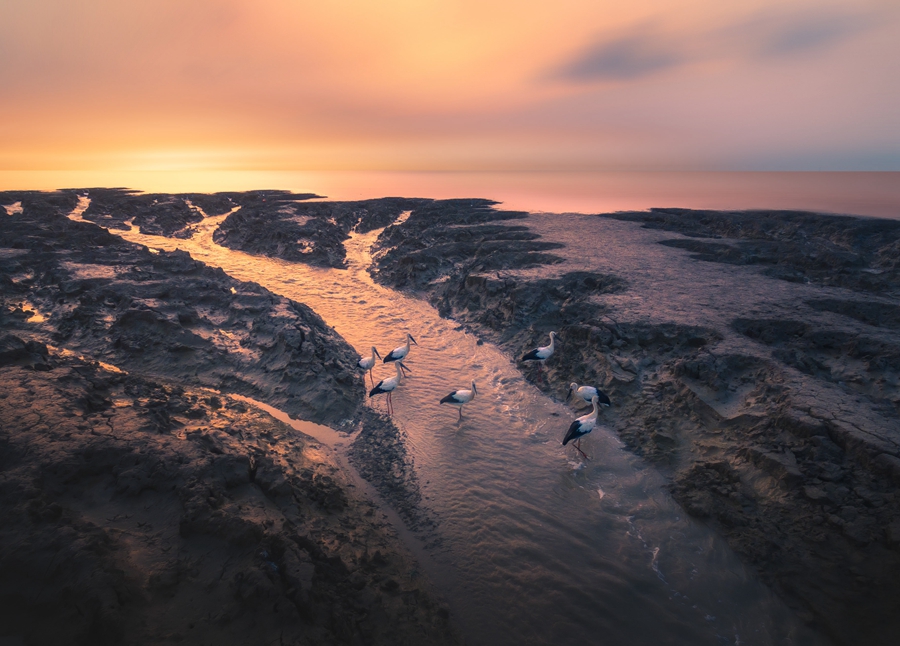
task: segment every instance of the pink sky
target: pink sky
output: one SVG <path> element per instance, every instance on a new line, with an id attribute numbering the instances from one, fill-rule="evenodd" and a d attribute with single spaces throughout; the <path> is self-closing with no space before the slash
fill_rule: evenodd
<path id="1" fill-rule="evenodd" d="M 0 0 L 0 170 L 286 170 L 757 169 L 900 170 L 900 7 L 895 0 L 807 1 L 636 0 L 630 3 L 599 1 L 435 1 L 167 0 L 123 2 L 119 0 Z"/>

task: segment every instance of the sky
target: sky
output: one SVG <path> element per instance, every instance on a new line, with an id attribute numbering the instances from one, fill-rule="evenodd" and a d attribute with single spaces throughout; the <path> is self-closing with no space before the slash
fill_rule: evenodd
<path id="1" fill-rule="evenodd" d="M 515 0 L 129 0 L 0 0 L 0 171 L 79 169 L 190 170 L 900 170 L 900 4 L 894 0 L 746 0 L 740 3 L 717 0 Z"/>

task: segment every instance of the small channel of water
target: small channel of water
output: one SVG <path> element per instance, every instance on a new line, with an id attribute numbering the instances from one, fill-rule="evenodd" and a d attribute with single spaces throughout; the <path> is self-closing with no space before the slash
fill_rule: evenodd
<path id="1" fill-rule="evenodd" d="M 190 241 L 114 231 L 126 239 L 158 249 L 181 249 L 241 280 L 258 282 L 272 291 L 309 305 L 362 354 L 374 345 L 384 353 L 401 344 L 408 330 L 418 341 L 406 362 L 413 371 L 394 395 L 395 421 L 407 434 L 426 503 L 438 521 L 439 544 L 427 548 L 429 574 L 443 592 L 469 644 L 713 644 L 770 645 L 821 643 L 771 591 L 757 581 L 723 542 L 707 528 L 687 517 L 665 492 L 661 476 L 623 448 L 614 434 L 601 424 L 582 444 L 592 459 L 586 463 L 559 443 L 575 412 L 531 387 L 497 348 L 459 330 L 427 304 L 374 284 L 367 272 L 370 248 L 379 232 L 352 236 L 347 243 L 349 270 L 320 269 L 225 249 L 213 243 L 212 235 L 225 215 L 204 220 Z M 475 381 L 479 396 L 465 408 L 463 421 L 457 424 L 457 409 L 439 405 L 439 398 L 455 389 Z M 393 369 L 377 364 L 375 380 L 393 375 Z"/>

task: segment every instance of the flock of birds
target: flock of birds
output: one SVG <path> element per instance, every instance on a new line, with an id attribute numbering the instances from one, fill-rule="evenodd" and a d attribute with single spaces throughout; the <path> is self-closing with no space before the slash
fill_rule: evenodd
<path id="1" fill-rule="evenodd" d="M 367 372 L 374 386 L 369 393 L 370 398 L 380 394 L 386 394 L 388 413 L 393 415 L 392 394 L 399 386 L 403 376 L 412 372 L 403 362 L 409 354 L 412 344 L 419 345 L 412 336 L 407 332 L 405 344 L 397 347 L 382 358 L 375 346 L 371 348 L 372 354 L 357 361 L 359 368 Z M 588 457 L 580 447 L 581 438 L 591 432 L 598 422 L 600 407 L 607 407 L 611 405 L 609 397 L 597 387 L 585 385 L 581 386 L 574 382 L 570 384 L 567 400 L 574 397 L 590 404 L 593 412 L 577 418 L 572 422 L 561 443 L 565 446 L 570 442 L 586 460 Z M 440 404 L 448 404 L 458 406 L 459 416 L 458 421 L 462 421 L 462 407 L 473 400 L 477 393 L 476 385 L 473 380 L 470 389 L 455 390 L 441 399 Z M 543 364 L 554 354 L 556 332 L 549 332 L 550 344 L 531 350 L 520 359 L 527 362 L 539 362 L 539 374 L 543 375 Z M 378 357 L 384 364 L 395 363 L 396 375 L 382 380 L 375 384 L 372 372 Z"/>

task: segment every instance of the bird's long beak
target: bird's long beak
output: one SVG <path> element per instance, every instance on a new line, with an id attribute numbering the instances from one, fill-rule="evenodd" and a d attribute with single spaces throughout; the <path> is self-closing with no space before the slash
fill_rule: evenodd
<path id="1" fill-rule="evenodd" d="M 373 347 L 373 351 L 376 356 L 380 359 L 382 358 L 377 349 Z"/>
<path id="2" fill-rule="evenodd" d="M 413 335 L 409 335 L 410 340 L 415 344 L 418 345 L 418 343 L 416 341 L 412 336 Z"/>
<path id="3" fill-rule="evenodd" d="M 476 386 L 474 381 L 472 384 L 473 393 L 477 394 L 477 391 Z"/>

